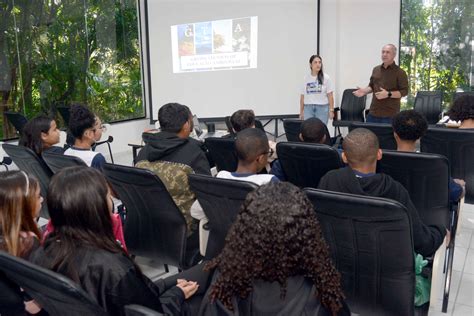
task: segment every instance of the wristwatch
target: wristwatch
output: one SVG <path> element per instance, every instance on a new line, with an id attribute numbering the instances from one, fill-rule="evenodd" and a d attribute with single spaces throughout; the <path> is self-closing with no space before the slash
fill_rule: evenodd
<path id="1" fill-rule="evenodd" d="M 388 91 L 388 98 L 391 98 L 392 94 L 392 92 L 390 91 Z"/>

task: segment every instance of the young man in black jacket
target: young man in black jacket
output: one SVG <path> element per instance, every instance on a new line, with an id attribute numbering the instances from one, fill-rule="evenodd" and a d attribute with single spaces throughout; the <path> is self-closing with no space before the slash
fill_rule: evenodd
<path id="1" fill-rule="evenodd" d="M 210 175 L 210 166 L 205 154 L 203 144 L 189 136 L 193 129 L 192 113 L 187 106 L 176 103 L 169 103 L 162 106 L 159 110 L 158 115 L 161 131 L 154 134 L 146 132 L 142 136 L 146 144 L 144 148 L 138 153 L 137 161 L 146 160 L 152 162 L 160 160 L 184 164 L 189 166 L 198 174 L 203 174 Z"/>
<path id="2" fill-rule="evenodd" d="M 406 189 L 398 182 L 394 180 L 389 176 L 381 173 L 376 173 L 376 162 L 382 158 L 382 152 L 379 147 L 379 143 L 376 135 L 367 129 L 362 128 L 358 128 L 349 133 L 343 141 L 343 148 L 342 159 L 348 166 L 344 168 L 330 171 L 322 178 L 319 184 L 319 189 L 369 196 L 388 198 L 399 202 L 406 207 L 411 220 L 415 252 L 425 256 L 429 256 L 435 253 L 441 244 L 447 231 L 445 227 L 432 225 L 428 226 L 422 222 L 416 209 L 412 202 Z"/>

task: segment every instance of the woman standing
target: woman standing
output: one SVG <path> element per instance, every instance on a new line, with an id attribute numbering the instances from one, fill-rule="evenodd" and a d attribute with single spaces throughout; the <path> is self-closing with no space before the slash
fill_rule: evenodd
<path id="1" fill-rule="evenodd" d="M 333 119 L 334 117 L 334 109 L 333 84 L 329 76 L 323 72 L 322 58 L 318 55 L 312 55 L 309 60 L 311 73 L 305 77 L 302 93 L 300 99 L 300 119 L 307 119 L 311 117 L 317 117 L 326 124 L 328 123 L 328 118 Z"/>

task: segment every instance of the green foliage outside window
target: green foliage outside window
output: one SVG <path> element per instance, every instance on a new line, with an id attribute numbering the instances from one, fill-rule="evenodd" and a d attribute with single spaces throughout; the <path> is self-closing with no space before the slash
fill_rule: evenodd
<path id="1" fill-rule="evenodd" d="M 87 103 L 106 123 L 145 116 L 142 95 L 137 6 L 136 0 L 7 0 L 0 2 L 0 139 L 14 136 L 11 126 L 5 122 L 3 112 L 8 111 L 22 112 L 29 118 L 41 113 L 58 116 L 55 109 L 59 106 L 67 106 L 74 102 Z"/>
<path id="2" fill-rule="evenodd" d="M 409 78 L 410 90 L 406 103 L 401 107 L 412 108 L 417 91 L 443 91 L 444 108 L 448 108 L 451 103 L 453 94 L 456 90 L 469 91 L 473 89 L 474 55 L 473 41 L 474 23 L 474 1 L 470 0 L 402 0 L 400 65 L 407 73 Z"/>

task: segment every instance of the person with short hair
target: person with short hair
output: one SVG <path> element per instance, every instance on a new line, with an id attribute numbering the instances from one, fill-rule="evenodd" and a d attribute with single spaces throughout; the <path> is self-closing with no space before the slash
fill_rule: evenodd
<path id="1" fill-rule="evenodd" d="M 312 55 L 309 60 L 309 65 L 311 72 L 305 77 L 300 98 L 300 119 L 307 119 L 311 117 L 317 117 L 326 124 L 328 123 L 328 119 L 334 119 L 334 101 L 333 92 L 334 88 L 333 83 L 328 74 L 324 73 L 323 69 L 322 58 L 318 55 Z"/>
<path id="2" fill-rule="evenodd" d="M 265 133 L 258 129 L 252 128 L 247 128 L 236 134 L 235 147 L 238 159 L 238 165 L 235 172 L 231 172 L 224 170 L 219 171 L 216 177 L 220 178 L 252 182 L 258 185 L 262 185 L 271 182 L 280 181 L 273 174 L 260 174 L 258 173 L 264 169 L 268 162 L 268 158 L 271 154 L 270 148 L 268 144 L 268 139 Z M 199 202 L 197 199 L 191 208 L 191 213 L 192 217 L 198 220 L 206 219 L 206 217 Z"/>
<path id="3" fill-rule="evenodd" d="M 456 99 L 447 114 L 451 120 L 461 121 L 460 129 L 474 129 L 474 95 L 462 95 Z"/>
<path id="4" fill-rule="evenodd" d="M 382 152 L 379 147 L 379 142 L 377 136 L 369 130 L 364 128 L 357 128 L 352 131 L 344 138 L 343 147 L 342 159 L 348 166 L 344 168 L 329 171 L 321 180 L 318 187 L 320 189 L 369 196 L 388 198 L 399 202 L 407 208 L 412 226 L 414 245 L 414 250 L 418 253 L 426 257 L 434 254 L 442 243 L 447 231 L 446 227 L 435 225 L 425 225 L 421 220 L 417 210 L 413 204 L 407 191 L 401 184 L 385 174 L 376 172 L 377 161 L 382 158 Z"/>
<path id="5" fill-rule="evenodd" d="M 416 145 L 420 138 L 424 136 L 428 128 L 428 123 L 423 115 L 414 110 L 406 110 L 400 112 L 393 118 L 392 125 L 397 146 L 397 151 L 417 152 Z M 449 198 L 451 202 L 457 202 L 465 195 L 465 181 L 461 179 L 454 179 L 450 176 L 449 181 Z"/>
<path id="6" fill-rule="evenodd" d="M 301 130 L 299 135 L 299 139 L 303 142 L 308 143 L 313 143 L 330 145 L 330 138 L 329 133 L 326 125 L 318 118 L 314 117 L 305 120 L 301 125 Z M 281 181 L 286 181 L 287 178 L 285 174 L 280 162 L 277 158 L 273 163 L 270 173 L 274 175 Z"/>
<path id="7" fill-rule="evenodd" d="M 145 144 L 144 148 L 140 151 L 137 157 L 137 162 L 144 160 L 151 162 L 160 160 L 184 164 L 192 168 L 195 173 L 210 175 L 210 166 L 205 154 L 203 144 L 189 136 L 193 130 L 193 125 L 192 114 L 190 110 L 187 106 L 177 103 L 169 103 L 162 106 L 159 110 L 158 115 L 158 119 L 160 126 L 160 132 L 156 133 L 143 133 Z"/>
<path id="8" fill-rule="evenodd" d="M 230 120 L 233 129 L 235 133 L 237 133 L 247 128 L 255 128 L 255 115 L 253 110 L 238 110 L 231 115 Z"/>
<path id="9" fill-rule="evenodd" d="M 400 111 L 400 99 L 408 94 L 408 78 L 405 71 L 395 64 L 395 58 L 397 54 L 397 47 L 391 43 L 383 46 L 381 53 L 382 64 L 373 68 L 368 87 L 363 88 L 359 88 L 352 93 L 359 98 L 373 92 L 373 96 L 369 112 L 365 121 L 372 123 L 390 123 L 393 116 Z"/>
<path id="10" fill-rule="evenodd" d="M 93 151 L 92 146 L 101 139 L 103 130 L 104 128 L 99 117 L 94 114 L 88 107 L 81 104 L 73 104 L 70 109 L 70 117 L 68 125 L 68 129 L 74 138 L 74 144 L 63 153 L 66 155 L 75 156 L 83 160 L 87 166 L 101 170 L 106 161 L 104 156 L 100 153 Z"/>
<path id="11" fill-rule="evenodd" d="M 227 235 L 225 246 L 219 255 L 206 264 L 205 268 L 214 272 L 212 282 L 207 291 L 200 308 L 199 315 L 322 315 L 350 315 L 350 311 L 344 301 L 340 275 L 333 263 L 319 223 L 311 203 L 303 192 L 293 184 L 282 182 L 271 182 L 248 194 L 238 215 Z"/>
<path id="12" fill-rule="evenodd" d="M 35 152 L 40 157 L 45 150 L 62 154 L 64 151 L 61 147 L 55 146 L 60 140 L 60 132 L 54 119 L 45 115 L 40 115 L 31 119 L 25 124 L 22 135 L 19 141 L 19 145 L 29 148 Z"/>

